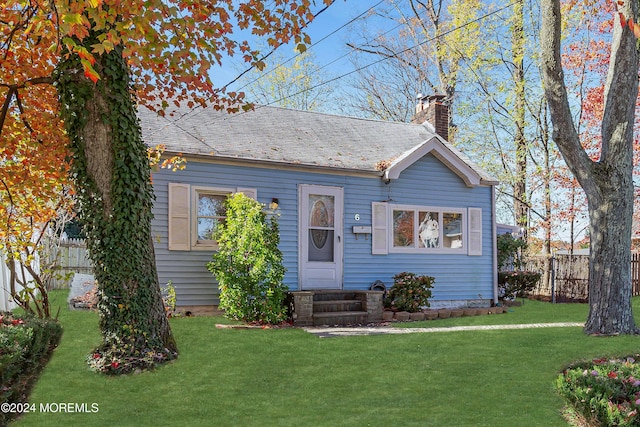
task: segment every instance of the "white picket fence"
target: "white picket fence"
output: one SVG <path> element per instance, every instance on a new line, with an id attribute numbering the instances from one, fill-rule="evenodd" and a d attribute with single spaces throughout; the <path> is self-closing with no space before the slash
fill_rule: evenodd
<path id="1" fill-rule="evenodd" d="M 8 266 L 7 268 L 6 259 L 4 253 L 0 251 L 0 311 L 10 311 L 14 309 L 16 305 L 11 296 L 10 289 L 10 272 Z"/>

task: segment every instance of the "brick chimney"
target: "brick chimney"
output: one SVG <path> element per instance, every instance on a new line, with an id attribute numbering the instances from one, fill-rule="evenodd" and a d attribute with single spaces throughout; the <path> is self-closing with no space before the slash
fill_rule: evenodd
<path id="1" fill-rule="evenodd" d="M 416 113 L 412 119 L 412 123 L 422 124 L 428 121 L 434 128 L 436 133 L 446 140 L 449 138 L 449 107 L 443 103 L 445 96 L 443 95 L 435 95 L 425 96 L 421 94 L 417 95 Z"/>

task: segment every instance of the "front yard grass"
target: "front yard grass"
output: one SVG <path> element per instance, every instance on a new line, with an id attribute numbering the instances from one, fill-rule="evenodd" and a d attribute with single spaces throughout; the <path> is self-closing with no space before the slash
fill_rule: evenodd
<path id="1" fill-rule="evenodd" d="M 498 426 L 567 426 L 561 415 L 563 402 L 552 385 L 560 370 L 573 361 L 605 356 L 625 355 L 640 351 L 640 338 L 630 336 L 599 338 L 585 336 L 580 327 L 562 328 L 320 338 L 295 328 L 273 329 L 215 329 L 221 318 L 202 317 L 173 319 L 171 323 L 181 354 L 177 360 L 152 372 L 122 377 L 106 377 L 89 371 L 83 359 L 100 340 L 96 313 L 63 310 L 60 315 L 64 331 L 61 343 L 36 385 L 30 400 L 39 409 L 16 422 L 17 426 L 176 426 Z M 514 307 L 512 313 L 407 324 L 411 326 L 443 326 L 459 322 L 542 323 L 561 321 L 585 321 L 588 309 L 585 305 L 558 305 L 526 301 L 523 307 Z M 99 410 L 93 413 L 41 412 L 40 404 L 63 403 L 97 403 Z M 58 292 L 53 296 L 57 302 L 64 303 L 65 294 Z M 633 306 L 640 313 L 640 300 L 636 299 Z"/>

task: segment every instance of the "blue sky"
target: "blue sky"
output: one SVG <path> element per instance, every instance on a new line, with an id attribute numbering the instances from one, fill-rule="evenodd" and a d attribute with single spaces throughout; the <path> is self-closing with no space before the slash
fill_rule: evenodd
<path id="1" fill-rule="evenodd" d="M 347 48 L 345 44 L 346 40 L 355 38 L 353 24 L 338 30 L 342 26 L 377 4 L 384 5 L 387 1 L 373 0 L 336 0 L 333 4 L 316 18 L 308 27 L 308 32 L 313 43 L 318 43 L 309 49 L 315 54 L 315 62 L 320 66 L 327 65 L 326 71 L 328 75 L 335 76 L 351 71 L 353 67 L 346 58 Z M 247 68 L 240 58 L 229 58 L 223 62 L 222 68 L 217 68 L 213 70 L 216 82 L 221 85 L 226 84 L 232 80 L 243 70 Z M 280 46 L 276 53 L 287 59 L 295 54 L 293 45 Z M 316 0 L 315 10 L 319 10 L 323 7 L 322 0 Z M 238 90 L 237 86 L 229 86 L 230 90 Z M 267 69 L 271 68 L 272 64 L 268 63 Z"/>

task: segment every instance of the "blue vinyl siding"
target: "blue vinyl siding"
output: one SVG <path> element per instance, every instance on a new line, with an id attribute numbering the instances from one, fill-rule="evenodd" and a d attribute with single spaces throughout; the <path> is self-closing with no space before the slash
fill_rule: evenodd
<path id="1" fill-rule="evenodd" d="M 206 264 L 211 258 L 212 252 L 200 251 L 168 251 L 168 183 L 173 182 L 202 186 L 256 188 L 259 202 L 267 204 L 274 198 L 279 198 L 280 247 L 283 253 L 286 268 L 285 283 L 293 290 L 298 289 L 298 184 L 309 184 L 344 187 L 344 289 L 368 289 L 374 280 L 382 280 L 389 288 L 394 274 L 404 271 L 435 276 L 434 300 L 492 299 L 493 295 L 493 262 L 492 195 L 490 187 L 469 188 L 450 170 L 432 155 L 427 155 L 404 171 L 398 180 L 385 184 L 382 179 L 307 172 L 297 170 L 245 167 L 189 161 L 185 170 L 176 172 L 162 170 L 154 173 L 153 180 L 156 196 L 154 208 L 155 219 L 152 224 L 160 284 L 172 281 L 176 289 L 178 305 L 206 305 L 217 304 L 217 287 L 212 275 L 206 268 Z M 390 200 L 390 203 L 459 208 L 477 207 L 482 209 L 483 233 L 483 256 L 440 254 L 405 254 L 371 255 L 371 236 L 352 234 L 353 226 L 372 226 L 371 203 Z"/>
<path id="2" fill-rule="evenodd" d="M 433 156 L 427 155 L 402 173 L 399 179 L 386 184 L 381 183 L 369 193 L 362 188 L 345 189 L 345 245 L 345 289 L 367 289 L 374 280 L 381 280 L 389 287 L 393 282 L 393 275 L 405 271 L 433 276 L 436 278 L 433 293 L 433 300 L 491 299 L 493 295 L 493 245 L 491 187 L 469 188 L 454 174 Z M 351 231 L 353 225 L 358 225 L 354 220 L 355 213 L 360 213 L 362 225 L 371 225 L 371 201 L 386 201 L 395 204 L 457 208 L 482 207 L 483 237 L 482 256 L 476 256 L 444 254 L 422 254 L 390 253 L 386 255 L 371 255 L 371 240 L 364 241 L 360 236 L 357 241 Z"/>

